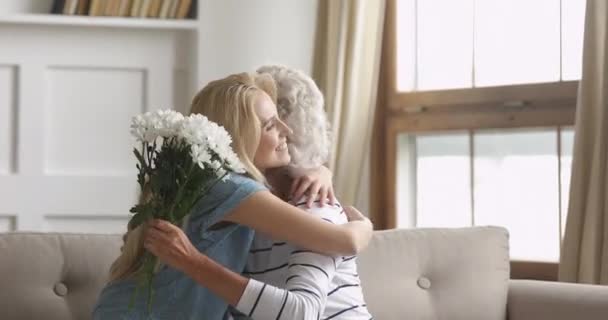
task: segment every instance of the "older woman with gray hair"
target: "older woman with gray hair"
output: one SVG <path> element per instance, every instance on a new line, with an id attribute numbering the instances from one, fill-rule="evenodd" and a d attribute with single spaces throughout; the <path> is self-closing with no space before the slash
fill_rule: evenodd
<path id="1" fill-rule="evenodd" d="M 318 184 L 316 189 L 308 189 L 309 184 L 303 181 L 309 177 L 310 172 L 314 172 L 325 164 L 329 158 L 331 145 L 331 136 L 330 127 L 324 109 L 324 97 L 312 78 L 299 70 L 277 65 L 269 65 L 261 67 L 257 71 L 258 75 L 270 75 L 275 82 L 275 86 L 262 86 L 267 89 L 276 88 L 276 92 L 267 92 L 276 102 L 279 118 L 289 126 L 292 131 L 288 136 L 288 147 L 291 158 L 289 166 L 271 171 L 266 177 L 271 179 L 276 178 L 277 173 L 289 174 L 293 179 L 290 187 L 282 188 L 275 188 L 275 193 L 284 193 L 286 197 L 290 194 L 297 199 L 301 198 L 306 190 L 309 195 L 319 195 L 318 203 L 324 203 L 327 198 L 332 205 L 336 200 L 331 187 L 326 188 Z M 309 208 L 316 197 L 308 197 L 307 205 Z M 262 77 L 257 77 L 258 81 L 264 81 Z M 275 182 L 287 182 L 279 180 Z"/>

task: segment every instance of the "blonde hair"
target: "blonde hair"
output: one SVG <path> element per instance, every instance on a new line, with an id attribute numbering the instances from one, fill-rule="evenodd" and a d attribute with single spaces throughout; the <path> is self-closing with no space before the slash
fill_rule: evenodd
<path id="1" fill-rule="evenodd" d="M 253 160 L 260 140 L 261 130 L 261 123 L 255 112 L 254 105 L 258 94 L 265 91 L 276 103 L 276 86 L 270 76 L 256 76 L 246 73 L 238 73 L 209 83 L 197 93 L 192 102 L 190 113 L 201 114 L 225 128 L 233 139 L 232 147 L 243 164 L 248 175 L 252 178 L 262 183 L 266 182 L 264 176 L 255 166 Z M 135 228 L 128 226 L 128 231 L 123 237 L 124 244 L 121 250 L 121 254 L 112 265 L 110 269 L 110 282 L 126 278 L 138 270 L 141 266 L 141 259 L 145 251 L 143 247 L 143 235 L 147 225 L 145 223 Z M 145 201 L 145 191 L 140 198 L 140 202 Z"/>

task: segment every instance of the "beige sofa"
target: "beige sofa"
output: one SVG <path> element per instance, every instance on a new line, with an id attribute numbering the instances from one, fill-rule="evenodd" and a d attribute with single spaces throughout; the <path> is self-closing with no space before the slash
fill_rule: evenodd
<path id="1" fill-rule="evenodd" d="M 530 320 L 553 319 L 557 320 L 576 319 L 608 319 L 608 287 L 514 280 L 509 280 L 508 234 L 503 228 L 481 227 L 482 228 L 395 230 L 377 232 L 369 248 L 357 259 L 368 305 L 376 320 L 403 319 L 489 320 L 494 319 Z M 121 244 L 121 235 L 60 234 L 46 233 L 0 233 L 0 320 L 37 319 L 56 320 L 89 319 L 91 309 L 106 276 L 109 265 L 117 253 Z"/>

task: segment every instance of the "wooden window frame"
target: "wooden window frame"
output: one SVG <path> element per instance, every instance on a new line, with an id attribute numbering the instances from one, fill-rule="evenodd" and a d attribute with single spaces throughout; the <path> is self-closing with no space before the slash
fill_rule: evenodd
<path id="1" fill-rule="evenodd" d="M 566 81 L 556 82 L 433 91 L 409 92 L 398 92 L 397 87 L 396 16 L 396 0 L 387 0 L 384 28 L 379 86 L 373 138 L 371 168 L 372 175 L 371 216 L 376 229 L 391 229 L 397 227 L 396 193 L 397 139 L 399 134 L 449 130 L 466 130 L 574 126 L 578 85 L 578 81 Z M 534 273 L 535 266 L 542 265 L 544 270 L 541 279 L 556 279 L 556 265 L 531 262 L 514 262 L 514 271 L 520 272 L 518 278 L 524 278 L 528 275 L 538 278 Z"/>

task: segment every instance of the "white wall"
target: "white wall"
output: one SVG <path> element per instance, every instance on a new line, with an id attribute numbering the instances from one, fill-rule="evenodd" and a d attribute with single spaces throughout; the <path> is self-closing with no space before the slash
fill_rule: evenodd
<path id="1" fill-rule="evenodd" d="M 129 132 L 130 119 L 133 115 L 150 110 L 184 105 L 190 98 L 183 88 L 188 85 L 188 59 L 185 48 L 190 44 L 188 34 L 180 34 L 167 30 L 122 29 L 91 27 L 0 24 L 0 139 L 0 231 L 44 231 L 108 233 L 121 232 L 125 229 L 129 209 L 135 201 L 137 192 L 135 162 L 131 154 L 132 142 Z"/>
<path id="2" fill-rule="evenodd" d="M 312 73 L 312 64 L 318 0 L 258 0 L 254 1 L 242 0 L 200 0 L 199 18 L 201 22 L 199 48 L 199 76 L 198 83 L 203 85 L 210 81 L 236 72 L 251 71 L 262 64 L 271 63 L 279 63 L 298 68 L 308 73 Z"/>

